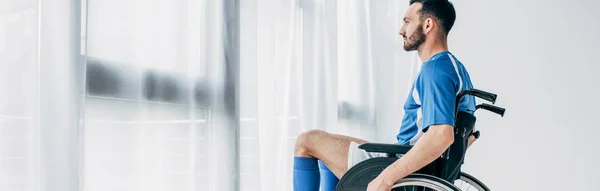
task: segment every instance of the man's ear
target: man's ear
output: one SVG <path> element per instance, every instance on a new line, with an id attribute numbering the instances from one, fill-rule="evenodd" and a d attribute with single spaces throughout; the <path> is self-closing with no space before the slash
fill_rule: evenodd
<path id="1" fill-rule="evenodd" d="M 423 30 L 424 34 L 427 34 L 433 29 L 434 21 L 432 18 L 427 18 L 424 23 L 423 26 Z"/>

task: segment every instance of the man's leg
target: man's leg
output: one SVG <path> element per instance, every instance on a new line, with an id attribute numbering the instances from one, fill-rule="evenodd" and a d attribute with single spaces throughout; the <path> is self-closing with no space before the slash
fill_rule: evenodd
<path id="1" fill-rule="evenodd" d="M 319 130 L 311 130 L 301 134 L 298 138 L 295 146 L 294 171 L 294 190 L 297 191 L 303 190 L 312 191 L 318 190 L 319 184 L 319 171 L 317 159 L 321 161 L 340 179 L 347 170 L 348 150 L 351 142 L 355 142 L 361 144 L 367 142 L 357 138 L 327 133 Z"/>
<path id="2" fill-rule="evenodd" d="M 339 181 L 339 177 L 338 179 L 327 166 L 321 161 L 319 161 L 320 173 L 320 185 L 321 191 L 334 191 L 336 186 Z"/>

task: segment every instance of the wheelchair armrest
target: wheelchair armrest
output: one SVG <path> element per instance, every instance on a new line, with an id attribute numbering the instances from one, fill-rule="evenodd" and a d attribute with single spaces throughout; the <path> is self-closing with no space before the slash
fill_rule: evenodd
<path id="1" fill-rule="evenodd" d="M 410 145 L 388 144 L 380 143 L 364 143 L 359 146 L 359 148 L 364 150 L 368 152 L 372 152 L 387 153 L 391 155 L 400 154 L 405 154 L 413 147 Z"/>

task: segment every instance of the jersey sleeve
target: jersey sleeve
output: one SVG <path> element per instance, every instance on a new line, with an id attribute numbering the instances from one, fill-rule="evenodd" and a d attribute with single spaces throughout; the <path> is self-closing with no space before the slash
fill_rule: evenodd
<path id="1" fill-rule="evenodd" d="M 426 132 L 431 125 L 439 125 L 446 124 L 452 126 L 454 125 L 456 99 L 457 91 L 458 77 L 454 69 L 454 68 L 445 67 L 442 63 L 429 63 L 431 66 L 423 67 L 421 73 L 419 80 L 417 83 L 417 89 L 421 103 L 423 132 Z"/>

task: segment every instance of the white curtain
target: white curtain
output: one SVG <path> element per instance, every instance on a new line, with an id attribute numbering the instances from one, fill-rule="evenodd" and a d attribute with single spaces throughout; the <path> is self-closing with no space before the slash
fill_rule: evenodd
<path id="1" fill-rule="evenodd" d="M 412 55 L 403 51 L 401 37 L 397 34 L 401 26 L 403 13 L 409 3 L 390 0 L 374 1 L 352 0 L 326 1 L 320 0 L 250 0 L 241 2 L 241 98 L 240 102 L 241 122 L 241 191 L 270 190 L 292 190 L 292 178 L 293 148 L 298 134 L 306 130 L 315 129 L 357 137 L 371 141 L 394 142 L 401 121 L 402 109 L 411 76 L 415 62 Z"/>
<path id="2" fill-rule="evenodd" d="M 0 190 L 245 190 L 291 190 L 293 148 L 297 134 L 310 129 L 319 129 L 373 141 L 393 142 L 400 123 L 402 107 L 410 82 L 413 55 L 403 51 L 398 33 L 407 3 L 393 0 L 370 1 L 356 0 L 244 0 L 240 1 L 239 45 L 240 65 L 228 65 L 226 57 L 231 49 L 227 36 L 235 26 L 225 22 L 225 0 L 86 0 L 24 0 L 0 2 L 0 104 Z M 231 83 L 239 87 L 232 94 Z M 235 97 L 239 97 L 239 108 L 235 102 Z"/>
<path id="3" fill-rule="evenodd" d="M 0 88 L 2 92 L 0 96 L 0 190 L 77 190 L 79 186 L 80 168 L 80 127 L 79 123 L 83 89 L 82 70 L 80 51 L 80 12 L 81 6 L 77 1 L 63 0 L 26 0 L 22 1 L 0 1 Z"/>
<path id="4" fill-rule="evenodd" d="M 0 76 L 0 114 L 0 190 L 33 190 L 38 186 L 39 164 L 39 148 L 38 143 L 39 123 L 39 76 L 38 72 L 39 66 L 39 56 L 38 51 L 39 39 L 37 35 L 38 27 L 38 1 L 19 1 L 20 3 L 0 1 Z"/>
<path id="5" fill-rule="evenodd" d="M 82 70 L 80 51 L 80 28 L 79 23 L 81 6 L 77 1 L 63 0 L 25 0 L 23 1 L 0 1 L 0 88 L 2 92 L 0 96 L 0 190 L 77 190 L 79 186 L 80 168 L 80 127 L 79 123 L 83 89 Z"/>

